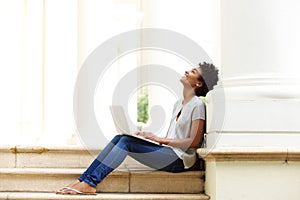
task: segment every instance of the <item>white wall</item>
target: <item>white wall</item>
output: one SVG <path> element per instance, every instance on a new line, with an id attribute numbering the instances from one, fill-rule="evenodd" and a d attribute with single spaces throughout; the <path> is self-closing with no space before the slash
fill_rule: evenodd
<path id="1" fill-rule="evenodd" d="M 156 28 L 167 29 L 184 35 L 197 43 L 208 55 L 216 66 L 219 67 L 220 61 L 220 46 L 219 7 L 219 1 L 215 0 L 211 1 L 199 0 L 184 1 L 180 0 L 166 0 L 162 1 L 158 0 L 149 1 L 145 0 L 141 2 L 141 7 L 143 14 L 142 28 Z M 179 74 L 183 74 L 185 70 L 190 70 L 193 66 L 179 56 L 168 52 L 156 50 L 154 51 L 143 51 L 143 55 L 142 64 L 160 64 L 174 70 Z M 166 116 L 164 126 L 160 132 L 160 136 L 165 136 L 169 123 L 172 112 L 173 105 L 177 97 L 173 93 L 164 87 L 154 86 L 149 88 L 149 104 L 150 108 L 155 105 L 159 105 L 164 109 Z M 181 87 L 181 83 L 177 82 L 173 85 L 177 84 Z M 199 62 L 204 62 L 200 58 L 199 54 Z M 177 46 L 181 46 L 179 42 Z"/>
<path id="2" fill-rule="evenodd" d="M 295 200 L 299 199 L 299 191 L 300 183 L 298 178 L 300 174 L 299 172 L 300 162 L 292 162 L 286 163 L 278 161 L 279 162 L 252 162 L 216 162 L 217 168 L 215 179 L 215 186 L 218 191 L 214 199 L 221 200 L 236 199 L 253 200 L 251 199 L 262 200 L 280 200 L 284 199 Z"/>
<path id="3" fill-rule="evenodd" d="M 181 0 L 149 1 L 128 0 L 124 1 L 99 0 L 51 0 L 41 1 L 29 0 L 25 1 L 11 0 L 1 0 L 0 5 L 0 24 L 1 28 L 0 39 L 1 43 L 0 51 L 3 56 L 0 62 L 1 67 L 0 84 L 2 95 L 0 119 L 5 122 L 2 127 L 0 144 L 43 144 L 62 145 L 67 143 L 76 145 L 76 139 L 72 138 L 76 132 L 73 116 L 73 91 L 77 73 L 86 58 L 98 45 L 117 34 L 140 27 L 147 27 L 169 29 L 180 33 L 192 39 L 205 49 L 214 62 L 218 66 L 220 62 L 219 35 L 219 29 L 217 25 L 219 14 L 219 5 L 217 0 L 210 1 L 200 0 L 185 1 Z M 107 82 L 98 84 L 103 94 L 112 89 L 106 86 L 112 86 L 130 70 L 139 65 L 150 63 L 157 63 L 175 67 L 179 74 L 189 68 L 186 62 L 173 55 L 160 52 L 145 52 L 144 55 L 149 54 L 141 60 L 141 54 L 137 52 L 125 56 L 113 65 L 111 70 L 117 73 L 117 77 L 113 77 L 107 74 Z M 175 97 L 164 88 L 154 88 L 150 100 L 152 106 L 160 102 L 169 116 Z M 96 100 L 95 109 L 99 122 L 111 120 L 104 117 L 110 115 L 108 110 L 109 98 L 99 99 L 99 91 L 96 91 Z M 135 118 L 136 113 L 135 98 L 133 94 L 130 105 L 131 117 Z M 105 123 L 105 129 L 109 133 L 107 137 L 112 137 L 111 133 L 114 129 L 111 123 Z M 164 102 L 160 100 L 159 96 L 167 96 Z M 101 113 L 106 106 L 105 115 Z"/>

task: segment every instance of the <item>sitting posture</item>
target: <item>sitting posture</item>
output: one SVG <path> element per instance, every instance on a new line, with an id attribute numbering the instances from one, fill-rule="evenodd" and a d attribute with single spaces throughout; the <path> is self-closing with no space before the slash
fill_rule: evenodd
<path id="1" fill-rule="evenodd" d="M 125 135 L 116 135 L 107 145 L 82 175 L 72 183 L 56 192 L 58 194 L 96 194 L 96 186 L 109 174 L 121 164 L 127 155 L 133 158 L 143 164 L 155 169 L 170 172 L 182 172 L 192 167 L 196 161 L 196 150 L 202 142 L 205 126 L 205 106 L 199 96 L 205 96 L 211 90 L 218 80 L 218 71 L 215 66 L 204 62 L 203 64 L 199 64 L 199 68 L 194 68 L 184 73 L 180 80 L 183 86 L 183 99 L 180 99 L 175 103 L 169 128 L 165 138 L 161 138 L 150 132 L 136 132 L 136 134 L 148 139 L 158 142 L 160 144 L 155 144 L 141 139 Z"/>

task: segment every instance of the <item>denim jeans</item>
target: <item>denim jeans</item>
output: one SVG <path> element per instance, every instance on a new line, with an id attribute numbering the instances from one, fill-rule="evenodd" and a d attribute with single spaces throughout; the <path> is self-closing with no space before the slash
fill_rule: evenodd
<path id="1" fill-rule="evenodd" d="M 98 156 L 87 169 L 78 179 L 79 181 L 83 181 L 95 188 L 106 176 L 120 165 L 124 160 L 127 155 L 128 155 L 143 164 L 155 169 L 164 171 L 173 172 L 180 172 L 184 171 L 184 165 L 182 159 L 180 159 L 170 147 L 159 145 L 154 144 L 141 139 L 125 135 L 116 135 L 110 142 L 101 152 Z"/>

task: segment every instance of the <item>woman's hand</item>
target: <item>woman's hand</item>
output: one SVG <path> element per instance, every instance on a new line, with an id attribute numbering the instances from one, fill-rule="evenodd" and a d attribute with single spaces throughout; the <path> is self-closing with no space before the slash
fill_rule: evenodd
<path id="1" fill-rule="evenodd" d="M 149 139 L 156 137 L 152 132 L 144 131 L 139 131 L 135 133 L 135 134 L 143 137 Z"/>
<path id="2" fill-rule="evenodd" d="M 149 139 L 156 142 L 161 143 L 161 138 L 158 137 L 151 132 L 145 131 L 139 131 L 135 133 L 135 134 L 143 137 L 147 139 Z"/>
<path id="3" fill-rule="evenodd" d="M 145 131 L 139 131 L 135 133 L 135 134 L 143 137 L 147 139 L 149 139 L 158 143 L 163 144 L 168 144 L 162 140 L 165 140 L 163 139 L 159 137 L 158 137 L 151 132 Z"/>

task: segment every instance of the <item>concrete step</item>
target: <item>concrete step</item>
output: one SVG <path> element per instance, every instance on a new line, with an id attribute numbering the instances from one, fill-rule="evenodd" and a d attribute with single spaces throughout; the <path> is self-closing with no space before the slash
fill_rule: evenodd
<path id="1" fill-rule="evenodd" d="M 73 147 L 69 146 L 61 147 L 54 147 L 22 146 L 2 146 L 0 149 L 0 168 L 54 168 L 84 168 L 88 166 L 93 160 L 100 151 L 101 150 L 97 150 L 89 151 L 80 147 Z"/>
<path id="2" fill-rule="evenodd" d="M 158 171 L 130 169 L 117 169 L 112 173 L 101 183 L 97 186 L 97 192 L 137 193 L 193 193 L 191 194 L 199 193 L 203 193 L 204 189 L 204 171 L 191 171 L 179 173 L 171 173 Z M 77 179 L 79 176 L 86 169 L 60 168 L 0 168 L 0 192 L 53 192 L 63 187 Z"/>
<path id="3" fill-rule="evenodd" d="M 98 154 L 100 150 L 89 151 L 79 147 L 35 147 L 23 146 L 3 147 L 0 147 L 0 191 L 7 192 L 7 191 L 16 192 L 53 192 L 60 188 L 65 186 L 76 179 L 89 165 Z M 140 193 L 202 193 L 204 190 L 204 171 L 192 171 L 180 173 L 171 173 L 154 171 L 150 168 L 143 165 L 128 157 L 122 165 L 97 186 L 97 192 Z"/>
<path id="4" fill-rule="evenodd" d="M 202 194 L 126 194 L 106 193 L 102 193 L 95 195 L 57 195 L 53 193 L 25 193 L 13 192 L 15 193 L 9 192 L 0 192 L 0 200 L 62 200 L 73 200 L 78 199 L 87 200 L 91 199 L 92 200 L 209 200 L 209 196 Z"/>
<path id="5" fill-rule="evenodd" d="M 56 147 L 23 146 L 0 146 L 0 168 L 84 168 L 88 167 L 90 163 L 94 160 L 101 151 L 100 149 L 91 150 L 87 150 L 81 147 L 72 146 Z M 129 157 L 127 157 L 124 163 L 120 167 L 126 168 L 130 168 L 132 167 L 137 168 L 138 165 L 141 165 L 143 169 L 145 167 L 133 159 Z"/>
<path id="6" fill-rule="evenodd" d="M 81 147 L 68 146 L 60 147 L 54 147 L 22 146 L 0 146 L 0 168 L 84 168 L 88 167 L 90 163 L 94 160 L 101 151 L 100 149 L 92 150 L 87 150 Z M 129 157 L 128 156 L 120 167 L 123 168 L 139 168 L 140 165 L 142 169 L 146 167 Z M 200 162 L 200 168 L 204 170 L 204 163 Z"/>

